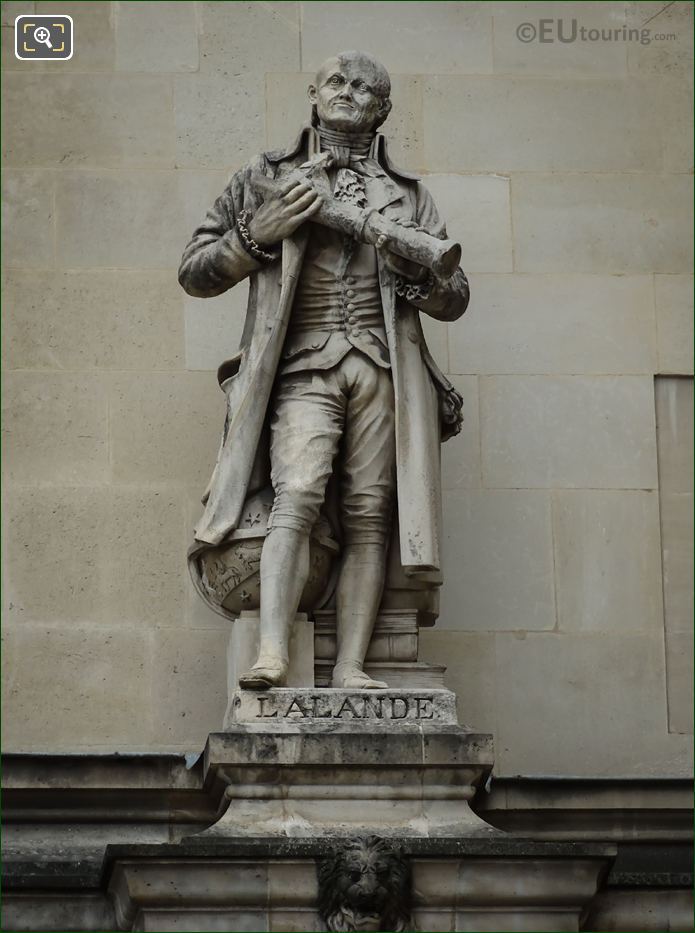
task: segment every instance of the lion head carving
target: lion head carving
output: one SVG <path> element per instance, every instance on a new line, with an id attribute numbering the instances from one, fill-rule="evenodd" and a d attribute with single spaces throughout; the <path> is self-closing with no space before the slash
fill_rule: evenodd
<path id="1" fill-rule="evenodd" d="M 397 933 L 407 930 L 410 924 L 410 872 L 408 862 L 400 847 L 375 835 L 339 844 L 334 854 L 322 860 L 318 869 L 319 891 L 319 913 L 328 930 L 343 933 L 350 931 L 387 931 Z"/>

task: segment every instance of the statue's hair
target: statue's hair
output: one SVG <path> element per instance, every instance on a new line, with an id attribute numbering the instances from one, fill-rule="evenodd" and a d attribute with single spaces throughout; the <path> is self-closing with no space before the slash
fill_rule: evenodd
<path id="1" fill-rule="evenodd" d="M 375 128 L 381 125 L 386 119 L 390 110 L 390 100 L 391 86 L 390 77 L 384 65 L 373 56 L 368 53 L 357 50 L 349 50 L 338 53 L 335 57 L 342 66 L 348 61 L 353 61 L 360 65 L 371 68 L 373 75 L 372 88 L 382 104 L 382 116 L 376 123 Z M 313 106 L 311 122 L 313 126 L 318 126 L 318 119 L 315 106 Z"/>
<path id="2" fill-rule="evenodd" d="M 338 845 L 333 855 L 322 860 L 318 867 L 319 890 L 318 910 L 328 929 L 337 933 L 347 933 L 356 929 L 362 902 L 356 901 L 355 894 L 351 889 L 359 886 L 359 880 L 354 880 L 355 869 L 363 871 L 378 858 L 383 866 L 379 876 L 379 887 L 375 893 L 372 908 L 381 920 L 378 929 L 401 933 L 407 930 L 410 924 L 410 875 L 409 864 L 400 847 L 388 841 L 375 836 L 365 838 L 350 840 Z"/>
<path id="3" fill-rule="evenodd" d="M 390 98 L 391 86 L 390 77 L 385 67 L 374 57 L 368 53 L 357 50 L 349 50 L 340 53 L 336 56 L 341 65 L 345 64 L 348 61 L 354 61 L 361 65 L 371 67 L 374 73 L 374 79 L 373 88 L 378 97 L 385 99 Z"/>

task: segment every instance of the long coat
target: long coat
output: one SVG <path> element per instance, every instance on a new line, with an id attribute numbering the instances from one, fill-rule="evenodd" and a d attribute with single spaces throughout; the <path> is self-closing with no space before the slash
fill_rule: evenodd
<path id="1" fill-rule="evenodd" d="M 236 528 L 249 490 L 261 486 L 257 472 L 263 468 L 262 441 L 268 405 L 292 309 L 293 298 L 311 226 L 306 223 L 282 243 L 282 261 L 262 264 L 245 251 L 234 225 L 241 210 L 255 211 L 263 199 L 253 189 L 251 177 L 256 171 L 278 179 L 318 151 L 317 133 L 305 126 L 295 144 L 286 151 L 264 153 L 234 176 L 185 247 L 178 278 L 186 292 L 197 297 L 217 296 L 248 276 L 250 285 L 247 314 L 239 352 L 221 366 L 217 376 L 227 396 L 227 416 L 215 469 L 204 497 L 205 511 L 195 533 L 196 542 L 217 545 Z M 440 569 L 440 441 L 459 430 L 460 397 L 437 367 L 426 346 L 419 318 L 419 310 L 443 321 L 455 320 L 465 311 L 469 297 L 467 281 L 460 268 L 449 280 L 435 280 L 428 298 L 407 302 L 396 294 L 396 277 L 379 257 L 379 280 L 395 393 L 397 486 L 401 563 L 407 575 L 430 574 Z M 390 219 L 412 220 L 435 236 L 447 236 L 431 196 L 414 175 L 397 170 L 389 161 L 384 137 L 379 135 L 372 152 L 384 171 L 379 179 L 377 203 L 369 196 L 369 205 Z"/>

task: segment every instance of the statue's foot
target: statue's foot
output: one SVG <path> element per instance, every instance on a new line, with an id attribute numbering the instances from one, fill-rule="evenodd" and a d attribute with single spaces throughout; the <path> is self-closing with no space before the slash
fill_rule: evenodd
<path id="1" fill-rule="evenodd" d="M 269 656 L 259 658 L 251 670 L 241 675 L 239 679 L 240 688 L 262 690 L 284 685 L 288 668 L 288 663 L 282 659 Z"/>
<path id="2" fill-rule="evenodd" d="M 367 690 L 386 689 L 388 686 L 385 682 L 374 680 L 355 664 L 337 664 L 334 669 L 332 677 L 332 687 L 337 688 L 359 690 Z"/>

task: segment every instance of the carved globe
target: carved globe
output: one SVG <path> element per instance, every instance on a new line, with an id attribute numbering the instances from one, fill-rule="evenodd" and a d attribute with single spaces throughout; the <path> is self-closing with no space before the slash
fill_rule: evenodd
<path id="1" fill-rule="evenodd" d="M 260 560 L 273 498 L 272 490 L 266 489 L 247 499 L 239 526 L 221 545 L 204 549 L 198 552 L 195 562 L 199 581 L 199 590 L 211 607 L 224 615 L 237 616 L 243 611 L 256 610 L 260 607 Z M 320 608 L 330 594 L 333 570 L 339 547 L 333 538 L 327 520 L 317 523 L 310 540 L 310 574 L 300 601 L 299 611 L 307 611 Z"/>

